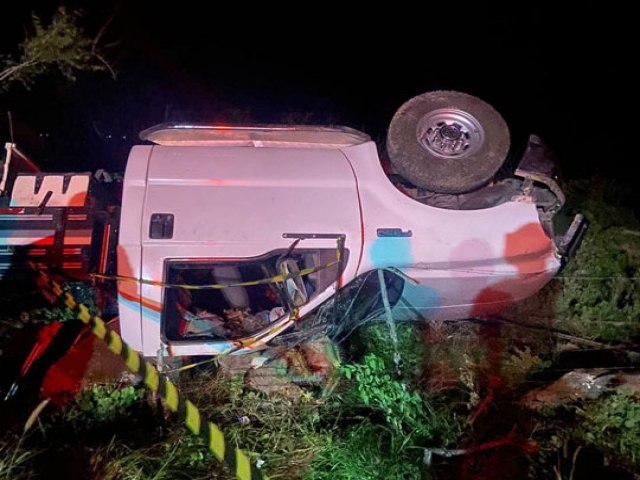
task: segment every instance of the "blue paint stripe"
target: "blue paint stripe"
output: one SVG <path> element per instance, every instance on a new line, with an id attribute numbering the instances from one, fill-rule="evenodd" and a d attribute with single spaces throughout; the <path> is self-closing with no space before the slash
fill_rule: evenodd
<path id="1" fill-rule="evenodd" d="M 0 230 L 1 234 L 0 239 L 6 238 L 17 237 L 24 237 L 43 238 L 55 235 L 55 230 L 49 229 L 44 229 L 40 230 L 34 229 L 26 229 L 22 230 L 16 229 L 10 229 L 5 230 Z"/>
<path id="2" fill-rule="evenodd" d="M 142 316 L 148 318 L 154 322 L 159 324 L 161 320 L 161 312 L 159 312 L 141 304 L 141 303 L 127 299 L 122 295 L 118 293 L 118 300 L 119 304 L 136 311 L 142 310 Z"/>
<path id="3" fill-rule="evenodd" d="M 411 247 L 411 239 L 403 237 L 383 237 L 375 239 L 370 248 L 369 255 L 374 268 L 398 267 L 408 266 L 413 263 Z"/>

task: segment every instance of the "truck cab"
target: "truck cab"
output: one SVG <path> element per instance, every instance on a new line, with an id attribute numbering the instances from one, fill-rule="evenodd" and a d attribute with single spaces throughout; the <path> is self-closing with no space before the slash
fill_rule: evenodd
<path id="1" fill-rule="evenodd" d="M 374 143 L 363 133 L 343 127 L 251 127 L 160 125 L 141 134 L 153 144 L 132 149 L 125 175 L 118 252 L 118 274 L 133 280 L 117 282 L 122 337 L 146 355 L 213 355 L 258 350 L 300 318 L 313 313 L 341 292 L 376 295 L 382 286 L 395 320 L 451 319 L 492 314 L 540 290 L 559 269 L 563 260 L 554 236 L 546 230 L 536 198 L 519 193 L 487 207 L 471 209 L 438 208 L 420 201 L 392 182 L 383 169 Z M 285 280 L 277 278 L 284 262 L 296 271 L 313 271 L 292 288 L 303 300 L 292 303 Z M 372 301 L 367 315 L 384 305 L 382 300 Z"/>

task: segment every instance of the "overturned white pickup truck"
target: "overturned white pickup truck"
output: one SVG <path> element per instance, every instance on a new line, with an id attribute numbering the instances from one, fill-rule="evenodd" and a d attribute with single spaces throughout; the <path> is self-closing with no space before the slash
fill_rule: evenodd
<path id="1" fill-rule="evenodd" d="M 363 133 L 344 127 L 289 126 L 245 127 L 164 124 L 142 132 L 141 138 L 150 144 L 132 147 L 124 177 L 120 211 L 100 202 L 89 176 L 46 174 L 25 171 L 12 174 L 5 163 L 4 206 L 0 205 L 0 249 L 39 259 L 41 264 L 80 274 L 94 273 L 116 282 L 122 338 L 145 355 L 211 355 L 259 350 L 299 319 L 319 311 L 340 296 L 347 308 L 333 308 L 334 323 L 391 311 L 395 320 L 464 318 L 489 315 L 540 290 L 553 276 L 578 242 L 584 223 L 579 215 L 564 236 L 554 235 L 552 219 L 564 201 L 544 145 L 534 136 L 515 168 L 502 167 L 509 154 L 509 132 L 501 116 L 481 99 L 455 92 L 431 92 L 410 100 L 396 113 L 389 132 L 388 151 L 395 172 L 385 173 L 375 144 Z M 117 246 L 117 272 L 109 269 Z"/>

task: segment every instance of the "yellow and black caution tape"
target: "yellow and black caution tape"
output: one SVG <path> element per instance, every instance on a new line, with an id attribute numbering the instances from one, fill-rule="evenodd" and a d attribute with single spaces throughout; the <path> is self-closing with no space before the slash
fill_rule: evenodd
<path id="1" fill-rule="evenodd" d="M 109 328 L 99 316 L 92 315 L 86 305 L 76 302 L 75 298 L 45 273 L 41 272 L 50 290 L 55 296 L 64 300 L 65 305 L 75 313 L 76 318 L 86 324 L 97 337 L 106 342 L 109 350 L 123 358 L 128 369 L 142 378 L 146 386 L 153 392 L 160 396 L 169 410 L 178 414 L 185 424 L 188 430 L 204 439 L 209 450 L 217 459 L 228 467 L 238 480 L 268 480 L 267 476 L 263 474 L 242 450 L 238 448 L 231 448 L 226 440 L 223 432 L 213 423 L 203 418 L 198 409 L 193 403 L 181 396 L 176 386 L 167 376 L 162 374 L 149 362 L 145 361 L 139 353 L 126 344 L 118 333 Z"/>
<path id="2" fill-rule="evenodd" d="M 336 252 L 336 259 L 323 265 L 303 269 L 286 275 L 280 274 L 270 277 L 257 280 L 227 284 L 212 284 L 200 285 L 173 283 L 122 275 L 89 274 L 89 277 L 94 279 L 130 282 L 167 288 L 181 288 L 190 290 L 213 289 L 224 289 L 234 287 L 249 287 L 267 284 L 282 283 L 291 278 L 307 276 L 317 272 L 340 264 L 342 260 L 342 253 L 344 242 L 344 237 L 339 237 Z"/>
<path id="3" fill-rule="evenodd" d="M 139 283 L 167 288 L 182 288 L 191 290 L 210 289 L 224 289 L 234 287 L 248 287 L 267 284 L 277 283 L 281 283 L 291 278 L 310 275 L 324 269 L 329 268 L 338 264 L 340 261 L 339 259 L 320 266 L 303 269 L 298 272 L 287 274 L 289 275 L 280 274 L 270 277 L 257 280 L 228 284 L 213 284 L 199 285 L 172 283 L 121 275 L 89 274 L 90 278 L 105 280 L 112 280 Z"/>

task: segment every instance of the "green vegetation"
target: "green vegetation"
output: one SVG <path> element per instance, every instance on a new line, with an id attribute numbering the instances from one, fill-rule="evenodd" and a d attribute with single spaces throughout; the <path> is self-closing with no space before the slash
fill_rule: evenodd
<path id="1" fill-rule="evenodd" d="M 353 338 L 350 349 L 352 356 L 363 358 L 368 352 L 372 352 L 388 366 L 395 365 L 394 357 L 397 350 L 400 355 L 400 362 L 394 373 L 397 375 L 399 369 L 400 377 L 409 382 L 415 382 L 420 374 L 428 350 L 421 335 L 421 330 L 410 324 L 402 324 L 396 325 L 396 334 L 398 338 L 398 346 L 395 348 L 389 337 L 389 327 L 383 322 L 370 324 L 365 328 L 361 328 Z"/>
<path id="2" fill-rule="evenodd" d="M 404 439 L 403 443 L 413 440 L 428 440 L 441 439 L 448 443 L 455 438 L 454 432 L 455 428 L 448 419 L 448 415 L 437 410 L 425 395 L 393 377 L 389 366 L 379 357 L 374 353 L 366 355 L 362 363 L 342 366 L 343 374 L 347 380 L 354 380 L 353 390 L 347 393 L 346 398 L 355 398 L 363 405 L 382 414 L 386 423 L 392 434 Z"/>
<path id="3" fill-rule="evenodd" d="M 448 405 L 444 396 L 430 394 L 421 388 L 422 370 L 427 348 L 422 331 L 414 325 L 406 324 L 397 325 L 398 346 L 394 346 L 389 340 L 388 326 L 382 322 L 362 328 L 356 333 L 350 348 L 352 362 L 341 366 L 342 382 L 334 395 L 341 428 L 334 430 L 331 439 L 316 455 L 310 465 L 305 477 L 311 480 L 335 479 L 421 479 L 426 468 L 423 464 L 424 447 L 445 447 L 456 441 L 461 431 L 461 424 L 454 407 Z M 402 355 L 398 366 L 394 360 L 396 350 Z"/>
<path id="4" fill-rule="evenodd" d="M 421 479 L 422 448 L 414 448 L 400 437 L 380 426 L 364 421 L 347 430 L 345 434 L 333 439 L 322 448 L 312 461 L 305 477 L 309 480 L 374 480 L 381 479 L 416 480 Z"/>
<path id="5" fill-rule="evenodd" d="M 119 387 L 115 385 L 96 385 L 79 393 L 75 400 L 78 408 L 71 410 L 67 418 L 71 419 L 75 414 L 77 419 L 79 418 L 86 422 L 96 422 L 100 423 L 111 422 L 124 415 L 129 407 L 144 397 L 144 389 L 128 385 Z"/>
<path id="6" fill-rule="evenodd" d="M 363 357 L 341 367 L 342 380 L 334 393 L 327 398 L 309 391 L 297 400 L 275 396 L 268 397 L 248 387 L 242 376 L 227 378 L 209 371 L 186 374 L 181 381 L 181 391 L 200 408 L 201 412 L 224 430 L 227 441 L 244 449 L 253 461 L 263 466 L 271 478 L 303 478 L 312 479 L 335 478 L 380 478 L 421 479 L 423 446 L 445 446 L 457 437 L 459 427 L 454 415 L 448 410 L 438 405 L 435 398 L 425 394 L 400 378 L 392 364 L 369 352 Z M 89 458 L 87 468 L 93 478 L 153 480 L 189 478 L 227 478 L 222 468 L 207 450 L 200 439 L 189 434 L 175 417 L 159 415 L 164 410 L 139 388 L 129 385 L 94 386 L 81 393 L 72 405 L 57 413 L 50 414 L 25 442 L 17 461 L 12 462 L 14 472 L 19 467 L 28 472 L 43 461 L 43 448 L 52 437 L 57 443 L 46 448 L 57 458 L 65 458 L 72 451 L 80 451 Z M 400 334 L 401 339 L 416 339 L 409 331 L 412 327 Z M 0 456 L 6 464 L 11 458 L 5 449 Z M 376 331 L 364 335 L 382 336 L 382 332 Z"/>
<path id="7" fill-rule="evenodd" d="M 387 341 L 379 355 L 368 352 L 361 361 L 344 365 L 340 368 L 345 381 L 336 393 L 343 428 L 333 432 L 330 442 L 323 446 L 313 459 L 304 477 L 310 480 L 339 479 L 420 479 L 425 468 L 423 464 L 423 448 L 429 446 L 446 446 L 455 440 L 460 433 L 458 420 L 450 408 L 445 408 L 436 404 L 435 399 L 401 378 L 393 361 L 394 351 Z M 418 338 L 415 327 L 404 325 L 398 327 L 399 351 L 408 353 L 407 364 L 419 359 L 413 355 L 425 345 L 414 342 Z M 383 338 L 385 325 L 372 325 L 361 332 L 362 337 L 373 340 Z M 417 378 L 420 370 L 411 370 L 412 377 Z"/>
<path id="8" fill-rule="evenodd" d="M 203 414 L 224 429 L 229 444 L 239 446 L 273 478 L 318 480 L 383 478 L 417 480 L 433 475 L 430 467 L 423 464 L 424 448 L 445 448 L 468 444 L 470 432 L 469 413 L 481 402 L 483 394 L 474 365 L 467 357 L 453 389 L 436 395 L 420 388 L 425 375 L 417 371 L 398 374 L 391 348 L 376 354 L 352 355 L 351 360 L 340 367 L 342 381 L 328 398 L 309 392 L 296 400 L 281 396 L 267 396 L 250 388 L 242 376 L 227 378 L 209 370 L 182 374 L 180 390 L 197 405 Z M 17 444 L 14 435 L 6 435 L 0 444 L 0 478 L 43 478 L 38 466 L 54 457 L 71 461 L 76 454 L 87 458 L 86 478 L 151 480 L 180 479 L 223 479 L 229 477 L 199 439 L 189 434 L 174 416 L 168 416 L 161 406 L 141 389 L 130 385 L 94 386 L 81 393 L 70 407 L 43 417 L 38 427 Z M 554 472 L 555 451 L 562 451 L 563 440 L 597 448 L 612 458 L 626 457 L 632 465 L 638 464 L 640 441 L 637 432 L 640 425 L 640 404 L 627 392 L 623 390 L 603 400 L 554 414 L 540 424 L 556 424 L 555 440 L 537 438 L 547 453 L 547 458 L 538 457 L 540 465 L 547 461 L 548 472 Z M 526 380 L 528 374 L 546 366 L 527 347 L 514 349 L 503 357 L 502 374 L 516 383 Z M 409 325 L 398 325 L 400 348 L 414 353 L 425 348 L 425 343 L 415 341 L 431 334 Z M 383 338 L 385 325 L 373 325 L 361 332 L 362 338 Z M 569 454 L 564 470 L 570 471 L 577 461 Z M 456 335 L 453 326 L 437 334 Z"/>
<path id="9" fill-rule="evenodd" d="M 583 403 L 571 403 L 541 410 L 537 419 L 538 424 L 534 436 L 541 448 L 540 452 L 534 459 L 537 478 L 579 479 L 584 477 L 574 475 L 579 466 L 583 464 L 582 471 L 592 469 L 595 477 L 601 478 L 595 471 L 599 468 L 601 473 L 608 464 L 618 468 L 609 474 L 609 478 L 614 478 L 627 472 L 637 471 L 640 466 L 640 402 L 628 387 L 620 387 L 609 392 L 596 400 Z"/>
<path id="10" fill-rule="evenodd" d="M 7 439 L 0 440 L 0 480 L 27 480 L 32 477 L 30 463 L 33 459 L 35 452 L 22 447 L 20 440 L 12 436 Z"/>
<path id="11" fill-rule="evenodd" d="M 510 386 L 517 386 L 526 381 L 527 377 L 543 370 L 551 366 L 551 361 L 543 359 L 532 352 L 530 347 L 526 346 L 523 348 L 514 348 L 512 353 L 505 358 L 502 365 L 502 375 L 506 384 Z"/>
<path id="12" fill-rule="evenodd" d="M 101 459 L 99 479 L 104 480 L 169 480 L 178 479 L 189 480 L 229 478 L 217 468 L 217 462 L 208 453 L 202 442 L 198 438 L 181 431 L 174 433 L 169 433 L 162 439 L 155 437 L 156 443 L 136 448 L 114 438 L 108 446 L 99 450 L 95 458 Z"/>
<path id="13" fill-rule="evenodd" d="M 43 400 L 40 404 L 36 406 L 27 420 L 20 434 L 9 433 L 0 439 L 0 480 L 27 480 L 33 478 L 33 471 L 31 467 L 33 461 L 36 456 L 36 451 L 25 447 L 24 442 L 43 409 L 47 406 L 49 400 Z"/>
<path id="14" fill-rule="evenodd" d="M 26 316 L 35 323 L 51 323 L 57 321 L 63 322 L 76 320 L 73 310 L 63 304 L 58 304 L 43 308 L 35 309 Z M 69 293 L 80 303 L 82 303 L 88 307 L 91 314 L 94 315 L 98 314 L 98 311 L 95 300 L 95 291 L 90 285 L 79 282 L 71 282 L 63 285 L 62 288 L 65 293 Z"/>
<path id="15" fill-rule="evenodd" d="M 576 256 L 563 273 L 561 292 L 557 300 L 557 315 L 561 326 L 574 330 L 577 334 L 609 341 L 629 341 L 640 333 L 640 223 L 630 209 L 617 205 L 613 187 L 607 188 L 586 182 L 574 182 L 571 194 L 571 205 L 574 210 L 583 212 L 590 222 L 587 234 Z"/>
<path id="16" fill-rule="evenodd" d="M 216 382 L 222 389 L 213 393 L 217 398 L 220 392 L 226 392 L 221 400 L 211 411 L 211 416 L 221 427 L 232 444 L 242 448 L 252 456 L 253 461 L 261 463 L 273 478 L 297 478 L 304 470 L 307 464 L 325 443 L 330 441 L 331 432 L 330 418 L 333 418 L 332 407 L 315 402 L 311 396 L 305 396 L 294 402 L 284 397 L 274 397 L 268 398 L 263 394 L 245 388 L 242 377 L 235 377 L 231 382 L 218 377 Z M 197 404 L 207 405 L 202 397 Z M 326 411 L 327 418 L 321 418 Z"/>
<path id="17" fill-rule="evenodd" d="M 19 45 L 19 52 L 15 55 L 4 54 L 0 56 L 0 90 L 5 90 L 15 83 L 19 83 L 28 89 L 38 77 L 51 72 L 56 71 L 63 75 L 69 82 L 75 80 L 77 72 L 90 71 L 110 70 L 113 75 L 111 68 L 100 51 L 98 44 L 104 31 L 104 27 L 94 39 L 88 37 L 79 26 L 79 14 L 75 12 L 70 12 L 61 6 L 54 15 L 49 24 L 45 24 L 39 16 L 33 15 L 30 35 Z"/>
<path id="18" fill-rule="evenodd" d="M 583 408 L 578 409 L 578 418 L 581 422 L 580 427 L 574 430 L 574 435 L 579 439 L 603 452 L 608 456 L 619 462 L 625 462 L 635 467 L 640 466 L 640 402 L 633 395 L 630 389 L 621 386 L 616 392 L 609 396 L 587 405 Z"/>

